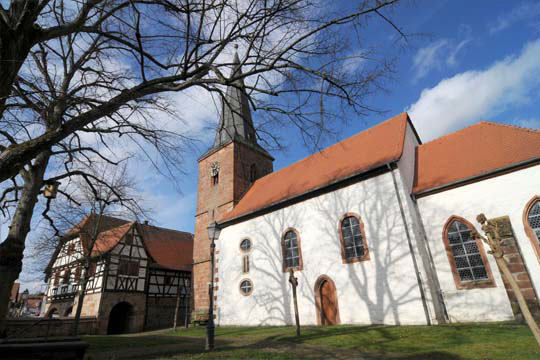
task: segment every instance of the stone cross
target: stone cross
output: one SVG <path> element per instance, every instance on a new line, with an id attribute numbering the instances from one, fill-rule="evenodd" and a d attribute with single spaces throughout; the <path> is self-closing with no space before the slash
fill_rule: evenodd
<path id="1" fill-rule="evenodd" d="M 291 284 L 293 292 L 294 308 L 295 312 L 296 330 L 296 335 L 300 337 L 300 330 L 299 317 L 297 299 L 297 294 L 296 289 L 298 285 L 298 281 L 296 277 L 294 275 L 294 271 L 291 267 L 289 270 L 289 281 Z"/>

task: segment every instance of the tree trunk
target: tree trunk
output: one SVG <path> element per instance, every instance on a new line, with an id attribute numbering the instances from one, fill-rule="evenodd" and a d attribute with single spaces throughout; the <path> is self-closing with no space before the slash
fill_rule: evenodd
<path id="1" fill-rule="evenodd" d="M 504 276 L 510 285 L 516 297 L 521 310 L 523 315 L 527 322 L 539 346 L 540 344 L 540 330 L 528 308 L 528 307 L 519 287 L 516 282 L 511 273 L 505 261 L 502 257 L 495 257 L 496 261 Z"/>
<path id="2" fill-rule="evenodd" d="M 176 331 L 177 326 L 178 310 L 179 312 L 180 302 L 180 287 L 178 284 L 177 291 L 177 295 L 175 311 L 174 318 L 173 330 Z"/>
<path id="3" fill-rule="evenodd" d="M 77 306 L 75 315 L 71 331 L 71 336 L 77 336 L 79 323 L 82 310 L 82 307 L 85 295 L 88 282 L 88 274 L 90 267 L 90 259 L 85 259 L 84 272 L 83 276 L 81 280 L 81 288 L 79 293 Z"/>
<path id="4" fill-rule="evenodd" d="M 34 163 L 28 171 L 21 175 L 24 181 L 24 186 L 13 217 L 10 225 L 8 234 L 6 238 L 0 245 L 0 283 L 0 336 L 5 334 L 5 323 L 11 291 L 13 284 L 18 277 L 22 269 L 22 261 L 26 237 L 30 230 L 30 226 L 33 213 L 43 181 L 43 177 L 50 157 L 50 150 L 39 154 Z"/>
<path id="5" fill-rule="evenodd" d="M 33 25 L 38 15 L 39 1 L 33 0 L 28 0 L 17 4 L 11 4 L 9 12 L 11 24 L 0 19 L 0 120 L 4 112 L 6 101 L 11 93 L 13 85 L 18 73 L 35 42 L 36 38 L 39 34 L 39 27 Z"/>

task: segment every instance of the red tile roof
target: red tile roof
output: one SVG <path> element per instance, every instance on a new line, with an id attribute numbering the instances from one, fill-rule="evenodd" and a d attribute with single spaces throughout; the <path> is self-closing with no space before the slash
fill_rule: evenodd
<path id="1" fill-rule="evenodd" d="M 488 122 L 481 122 L 419 146 L 416 155 L 416 171 L 413 192 L 418 193 L 478 176 L 518 163 L 540 158 L 540 131 L 531 130 L 514 126 Z"/>
<path id="2" fill-rule="evenodd" d="M 99 227 L 98 231 L 100 232 L 114 228 L 124 224 L 129 223 L 129 221 L 109 216 L 102 215 L 100 219 L 96 214 L 92 213 L 84 217 L 83 220 L 73 227 L 66 235 L 67 236 L 73 235 L 77 234 L 79 236 L 83 234 L 91 236 L 95 229 L 96 223 L 99 219 Z"/>
<path id="3" fill-rule="evenodd" d="M 138 229 L 143 239 L 143 242 L 153 260 L 160 266 L 172 269 L 183 270 L 189 270 L 193 261 L 193 235 L 189 233 L 142 224 L 137 224 Z M 125 235 L 136 223 L 121 219 L 108 216 L 102 216 L 99 225 L 99 233 L 92 251 L 92 257 L 109 252 Z M 78 235 L 86 249 L 91 238 L 98 215 L 91 214 L 84 219 L 67 233 L 72 236 Z"/>
<path id="4" fill-rule="evenodd" d="M 138 224 L 144 239 L 145 245 L 152 258 L 160 265 L 167 268 L 179 270 L 189 270 L 193 261 L 193 235 L 189 233 L 142 224 Z"/>
<path id="5" fill-rule="evenodd" d="M 258 179 L 231 212 L 224 215 L 219 221 L 222 222 L 236 218 L 298 196 L 390 162 L 398 160 L 402 153 L 408 116 L 405 112 L 340 142 L 289 166 Z"/>
<path id="6" fill-rule="evenodd" d="M 106 253 L 112 249 L 125 235 L 133 226 L 134 222 L 129 222 L 119 226 L 102 232 L 97 235 L 96 241 L 92 250 L 92 256 L 95 256 Z M 81 239 L 83 239 L 83 234 L 81 234 Z"/>

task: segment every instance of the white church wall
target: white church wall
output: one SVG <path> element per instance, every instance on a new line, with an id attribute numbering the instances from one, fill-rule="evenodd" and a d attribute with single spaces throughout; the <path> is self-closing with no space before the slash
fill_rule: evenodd
<path id="1" fill-rule="evenodd" d="M 420 198 L 417 201 L 434 259 L 448 313 L 452 321 L 476 321 L 507 320 L 513 318 L 509 301 L 498 269 L 492 255 L 486 254 L 496 283 L 496 287 L 458 290 L 455 285 L 450 266 L 443 242 L 443 229 L 448 219 L 453 215 L 465 218 L 481 232 L 480 226 L 476 221 L 476 216 L 480 213 L 485 213 L 488 218 L 509 215 L 517 241 L 537 294 L 540 289 L 540 265 L 525 231 L 522 216 L 527 202 L 535 195 L 540 195 L 540 187 L 537 180 L 540 176 L 540 166 L 535 166 Z M 484 243 L 484 251 L 488 250 Z"/>
<path id="2" fill-rule="evenodd" d="M 271 325 L 292 324 L 294 320 L 292 293 L 287 273 L 283 273 L 281 239 L 284 231 L 291 226 L 299 233 L 303 262 L 303 270 L 295 272 L 298 282 L 298 304 L 301 324 L 317 324 L 314 287 L 319 276 L 326 275 L 335 282 L 341 323 L 372 324 L 425 324 L 426 320 L 418 285 L 395 192 L 391 174 L 386 173 L 366 180 L 228 227 L 224 228 L 217 243 L 218 259 L 217 322 L 221 325 Z M 347 264 L 343 264 L 338 229 L 340 217 L 349 212 L 357 213 L 363 220 L 370 260 Z M 246 274 L 242 273 L 242 253 L 238 245 L 246 237 L 251 239 L 253 245 L 250 251 L 250 271 Z M 244 278 L 251 279 L 254 288 L 250 296 L 240 294 L 239 284 Z"/>

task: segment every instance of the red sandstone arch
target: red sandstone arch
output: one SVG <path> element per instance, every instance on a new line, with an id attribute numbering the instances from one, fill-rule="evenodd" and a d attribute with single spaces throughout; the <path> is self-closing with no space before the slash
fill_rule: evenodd
<path id="1" fill-rule="evenodd" d="M 132 332 L 132 327 L 131 325 L 134 312 L 134 307 L 129 303 L 125 301 L 121 301 L 112 307 L 110 311 L 109 316 L 107 330 L 107 334 L 119 334 Z"/>
<path id="2" fill-rule="evenodd" d="M 522 218 L 525 232 L 529 239 L 533 248 L 538 260 L 540 261 L 540 245 L 529 223 L 528 218 L 529 213 L 531 209 L 536 202 L 540 201 L 540 196 L 535 195 L 528 201 L 524 208 Z"/>

